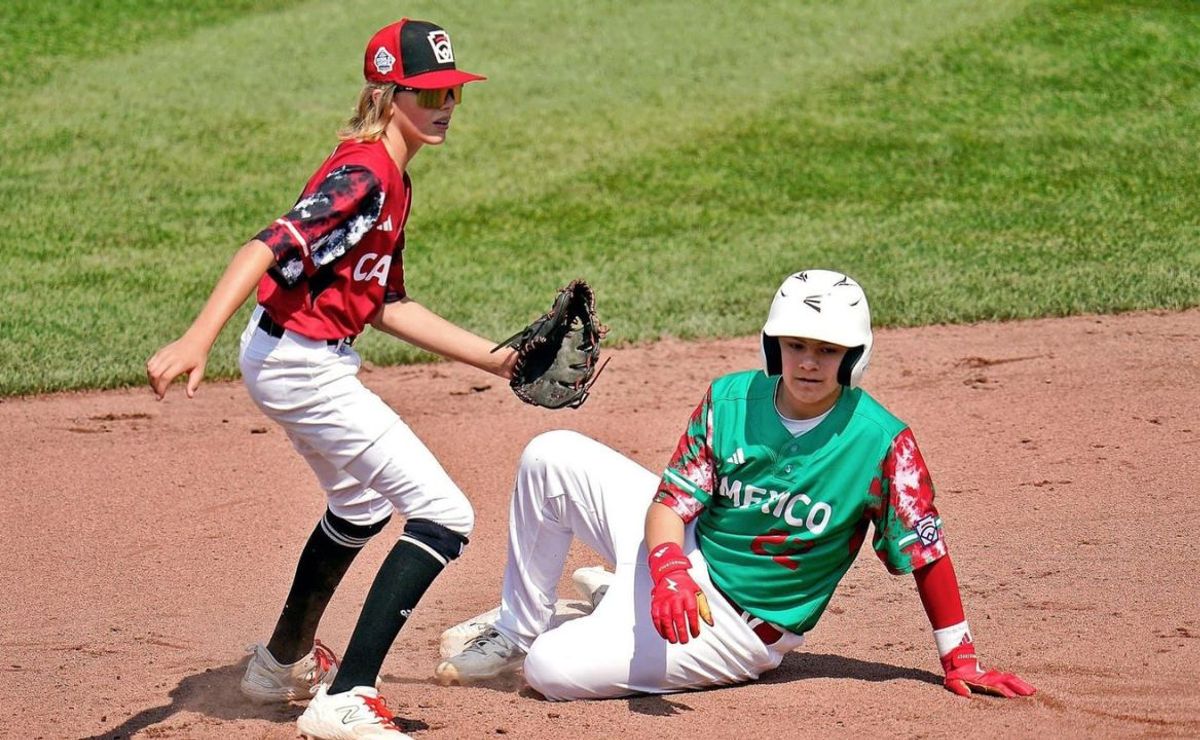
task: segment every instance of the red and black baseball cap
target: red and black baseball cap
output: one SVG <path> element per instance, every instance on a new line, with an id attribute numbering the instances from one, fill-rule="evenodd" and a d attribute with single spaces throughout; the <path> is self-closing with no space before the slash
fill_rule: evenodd
<path id="1" fill-rule="evenodd" d="M 387 82 L 417 89 L 431 89 L 446 88 L 487 78 L 457 69 L 449 36 L 443 28 L 430 22 L 404 18 L 377 31 L 367 46 L 364 59 L 364 77 L 368 82 L 379 83 Z"/>

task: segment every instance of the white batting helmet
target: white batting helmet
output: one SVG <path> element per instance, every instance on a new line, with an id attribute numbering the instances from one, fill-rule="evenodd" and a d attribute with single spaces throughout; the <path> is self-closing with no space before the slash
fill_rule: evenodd
<path id="1" fill-rule="evenodd" d="M 858 386 L 869 363 L 873 342 L 868 302 L 861 286 L 853 279 L 843 273 L 817 269 L 798 272 L 789 276 L 775 294 L 762 334 L 762 355 L 765 372 L 769 376 L 781 374 L 781 358 L 778 337 L 801 337 L 849 347 L 838 372 L 838 380 L 841 385 L 853 388 Z"/>

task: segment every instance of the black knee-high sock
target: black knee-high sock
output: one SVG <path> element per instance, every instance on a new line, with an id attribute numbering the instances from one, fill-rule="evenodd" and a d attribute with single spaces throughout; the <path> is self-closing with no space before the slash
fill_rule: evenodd
<path id="1" fill-rule="evenodd" d="M 425 549 L 401 538 L 396 544 L 380 568 L 368 594 L 340 667 L 329 693 L 334 694 L 346 691 L 356 686 L 373 686 L 386 655 L 413 609 L 445 565 L 443 561 L 435 557 Z"/>
<path id="2" fill-rule="evenodd" d="M 305 655 L 312 647 L 318 624 L 334 592 L 353 561 L 365 543 L 385 526 L 388 520 L 366 526 L 354 525 L 327 511 L 312 532 L 299 559 L 291 588 L 267 648 L 274 658 L 282 664 L 293 663 Z"/>

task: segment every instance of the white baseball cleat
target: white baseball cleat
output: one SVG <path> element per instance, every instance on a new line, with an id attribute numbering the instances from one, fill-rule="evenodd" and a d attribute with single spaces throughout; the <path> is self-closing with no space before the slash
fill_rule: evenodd
<path id="1" fill-rule="evenodd" d="M 293 664 L 280 664 L 262 643 L 253 646 L 249 649 L 252 654 L 240 685 L 241 692 L 252 701 L 260 704 L 279 703 L 310 700 L 320 684 L 331 682 L 338 668 L 338 660 L 334 653 L 319 641 L 314 641 L 313 650 Z"/>
<path id="2" fill-rule="evenodd" d="M 306 709 L 297 720 L 297 728 L 301 736 L 307 740 L 411 740 L 410 736 L 399 730 L 393 716 L 376 688 L 363 686 L 354 687 L 348 691 L 332 695 L 328 694 L 326 685 L 321 685 Z"/>
<path id="3" fill-rule="evenodd" d="M 439 649 L 440 655 L 444 660 L 461 653 L 471 641 L 492 629 L 499 616 L 500 606 L 491 610 L 475 616 L 446 629 L 441 635 Z"/>
<path id="4" fill-rule="evenodd" d="M 472 640 L 462 652 L 439 664 L 435 670 L 435 677 L 441 685 L 465 685 L 494 678 L 506 674 L 514 672 L 522 666 L 525 658 L 525 652 L 503 635 L 494 629 L 488 631 Z"/>
<path id="5" fill-rule="evenodd" d="M 577 592 L 581 598 L 590 603 L 593 609 L 599 604 L 615 577 L 614 573 L 607 571 L 603 566 L 593 566 L 577 569 L 572 576 L 572 580 Z"/>

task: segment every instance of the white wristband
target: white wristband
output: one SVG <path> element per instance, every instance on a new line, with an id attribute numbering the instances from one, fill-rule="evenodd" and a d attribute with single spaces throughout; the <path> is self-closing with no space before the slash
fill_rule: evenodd
<path id="1" fill-rule="evenodd" d="M 937 630 L 933 632 L 938 651 L 939 657 L 943 657 L 965 641 L 973 642 L 968 624 L 965 620 L 960 623 Z"/>

